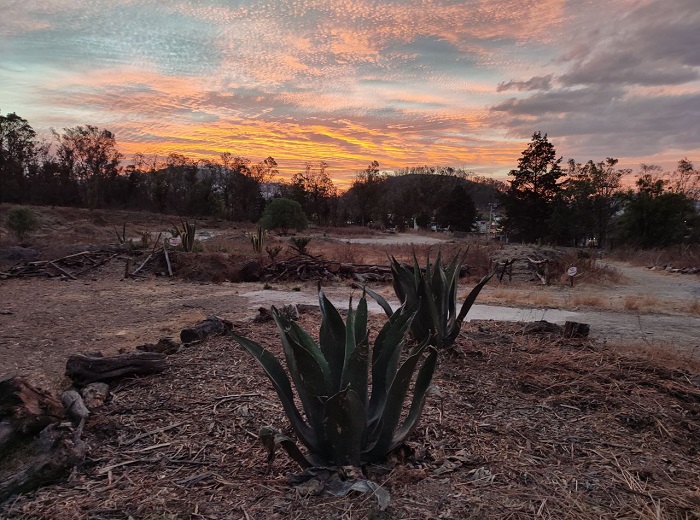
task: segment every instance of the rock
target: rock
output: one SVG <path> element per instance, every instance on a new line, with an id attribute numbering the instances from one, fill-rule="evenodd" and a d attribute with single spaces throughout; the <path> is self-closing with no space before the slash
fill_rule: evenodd
<path id="1" fill-rule="evenodd" d="M 106 401 L 109 395 L 109 385 L 102 382 L 97 382 L 86 385 L 81 392 L 84 402 L 88 409 L 92 410 L 102 406 Z"/>
<path id="2" fill-rule="evenodd" d="M 90 413 L 78 391 L 72 390 L 68 390 L 63 393 L 61 397 L 61 401 L 65 409 L 68 416 L 72 418 L 74 423 L 77 423 L 87 418 Z"/>

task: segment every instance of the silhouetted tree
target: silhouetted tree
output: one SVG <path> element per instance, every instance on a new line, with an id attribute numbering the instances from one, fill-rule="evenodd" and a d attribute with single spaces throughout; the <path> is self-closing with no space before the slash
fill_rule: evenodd
<path id="1" fill-rule="evenodd" d="M 643 165 L 637 181 L 637 192 L 628 192 L 624 211 L 619 221 L 617 230 L 618 238 L 624 242 L 644 248 L 663 247 L 674 244 L 698 241 L 698 228 L 700 224 L 694 201 L 683 193 L 673 192 L 666 189 L 667 182 L 660 178 L 661 169 L 655 166 Z"/>
<path id="2" fill-rule="evenodd" d="M 30 165 L 34 159 L 36 133 L 26 120 L 13 113 L 8 113 L 5 117 L 0 113 L 0 202 L 20 202 L 26 199 L 26 178 L 29 173 Z"/>
<path id="3" fill-rule="evenodd" d="M 547 135 L 537 132 L 532 135 L 532 140 L 518 161 L 518 169 L 509 171 L 509 176 L 514 177 L 510 182 L 510 187 L 503 197 L 507 220 L 506 227 L 509 233 L 526 241 L 535 241 L 546 237 L 550 235 L 549 223 L 554 209 L 554 202 L 561 189 L 558 181 L 564 174 L 560 166 L 561 158 L 556 159 L 556 151 L 552 143 L 548 142 Z"/>
<path id="4" fill-rule="evenodd" d="M 119 173 L 119 165 L 122 155 L 117 149 L 115 136 L 112 132 L 89 125 L 70 128 L 65 128 L 63 135 L 53 131 L 57 144 L 56 156 L 60 169 L 76 180 L 81 190 L 84 203 L 90 207 L 98 207 L 102 205 L 105 199 L 105 191 L 109 183 L 114 180 Z"/>
<path id="5" fill-rule="evenodd" d="M 337 207 L 337 190 L 326 170 L 328 164 L 322 161 L 317 164 L 307 163 L 304 172 L 297 173 L 292 176 L 290 187 L 291 198 L 299 203 L 307 214 L 312 216 L 319 225 L 330 222 L 335 207 Z"/>
<path id="6" fill-rule="evenodd" d="M 384 183 L 387 177 L 380 174 L 379 165 L 378 161 L 372 161 L 365 170 L 357 173 L 356 177 L 347 193 L 345 197 L 348 202 L 348 210 L 351 216 L 352 220 L 360 224 L 364 225 L 371 221 L 383 221 L 386 217 L 386 209 L 381 202 L 384 196 Z"/>
<path id="7" fill-rule="evenodd" d="M 446 197 L 443 204 L 437 209 L 436 216 L 437 223 L 442 227 L 448 227 L 454 231 L 469 231 L 471 228 L 476 216 L 476 209 L 471 197 L 466 188 L 463 184 L 458 184 Z"/>
<path id="8" fill-rule="evenodd" d="M 573 245 L 580 245 L 580 240 L 594 238 L 599 245 L 604 246 L 606 241 L 611 220 L 620 207 L 622 200 L 619 192 L 621 177 L 631 171 L 616 169 L 618 159 L 608 158 L 597 163 L 591 160 L 584 164 L 576 163 L 570 159 L 567 180 L 562 184 L 562 188 L 555 202 L 555 208 L 551 224 L 552 232 L 563 242 L 573 241 Z"/>

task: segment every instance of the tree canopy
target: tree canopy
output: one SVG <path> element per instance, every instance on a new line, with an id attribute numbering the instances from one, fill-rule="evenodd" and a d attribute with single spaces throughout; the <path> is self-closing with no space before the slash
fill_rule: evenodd
<path id="1" fill-rule="evenodd" d="M 530 143 L 518 161 L 518 168 L 509 172 L 509 176 L 514 178 L 510 181 L 510 187 L 503 197 L 507 219 L 507 230 L 516 237 L 531 242 L 545 238 L 550 235 L 549 225 L 554 209 L 554 202 L 562 188 L 559 180 L 564 174 L 560 166 L 562 158 L 556 158 L 556 151 L 553 144 L 549 142 L 547 135 L 536 131 L 533 135 Z"/>

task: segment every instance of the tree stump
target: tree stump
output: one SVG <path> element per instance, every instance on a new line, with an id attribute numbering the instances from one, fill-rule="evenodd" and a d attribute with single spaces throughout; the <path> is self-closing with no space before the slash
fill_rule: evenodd
<path id="1" fill-rule="evenodd" d="M 563 336 L 566 338 L 581 338 L 588 337 L 590 330 L 590 325 L 588 324 L 566 321 L 564 327 Z"/>
<path id="2" fill-rule="evenodd" d="M 106 381 L 133 375 L 146 375 L 161 372 L 166 369 L 165 355 L 160 353 L 136 351 L 114 356 L 105 357 L 90 355 L 73 355 L 68 357 L 65 374 L 80 386 L 99 381 Z"/>
<path id="3" fill-rule="evenodd" d="M 9 461 L 3 458 L 3 463 L 0 467 L 0 503 L 16 494 L 30 492 L 44 485 L 57 481 L 69 474 L 70 470 L 84 458 L 86 451 L 86 445 L 80 441 L 73 443 L 66 431 L 61 431 L 52 423 L 44 429 L 38 437 L 23 438 L 23 448 L 15 451 L 8 457 L 14 459 Z"/>
<path id="4" fill-rule="evenodd" d="M 202 340 L 211 335 L 223 334 L 229 331 L 231 331 L 233 326 L 231 322 L 215 316 L 210 316 L 194 326 L 181 330 L 180 337 L 182 343 L 189 343 Z"/>
<path id="5" fill-rule="evenodd" d="M 64 417 L 64 409 L 60 402 L 49 393 L 31 386 L 18 376 L 5 375 L 0 378 L 0 458 L 8 451 L 8 447 L 16 441 L 22 438 L 35 435 L 51 423 L 59 421 Z"/>

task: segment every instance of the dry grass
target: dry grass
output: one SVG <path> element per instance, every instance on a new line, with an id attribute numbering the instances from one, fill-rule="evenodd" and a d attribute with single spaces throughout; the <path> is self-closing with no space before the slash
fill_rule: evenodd
<path id="1" fill-rule="evenodd" d="M 570 301 L 572 306 L 576 307 L 599 308 L 604 307 L 608 302 L 599 296 L 590 294 L 577 294 L 572 297 Z"/>
<path id="2" fill-rule="evenodd" d="M 624 300 L 623 306 L 625 310 L 631 311 L 650 312 L 659 312 L 664 307 L 663 303 L 657 298 L 646 296 L 627 296 Z"/>
<path id="3" fill-rule="evenodd" d="M 677 268 L 692 267 L 697 267 L 700 263 L 700 244 L 682 245 L 672 246 L 662 249 L 651 249 L 645 250 L 629 248 L 625 248 L 614 250 L 610 256 L 615 259 L 628 262 L 634 265 L 649 267 L 670 265 Z"/>

